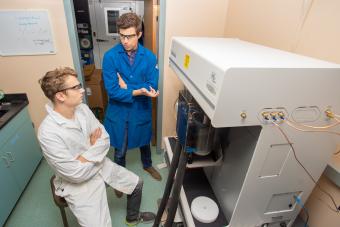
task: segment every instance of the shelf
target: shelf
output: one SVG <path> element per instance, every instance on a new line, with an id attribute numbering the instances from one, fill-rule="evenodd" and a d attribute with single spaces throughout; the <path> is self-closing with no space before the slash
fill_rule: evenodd
<path id="1" fill-rule="evenodd" d="M 217 199 L 204 173 L 203 168 L 189 168 L 189 165 L 184 176 L 183 186 L 180 195 L 180 204 L 183 216 L 185 220 L 186 226 L 191 227 L 218 227 L 227 226 L 228 223 L 225 217 Z M 193 218 L 190 209 L 190 205 L 193 199 L 199 196 L 206 196 L 214 200 L 217 204 L 219 208 L 219 213 L 218 217 L 216 221 L 212 223 L 202 223 Z M 176 138 L 172 137 L 165 137 L 164 140 L 166 148 L 166 154 L 168 159 L 171 160 L 173 156 L 172 151 L 175 148 Z"/>
<path id="2" fill-rule="evenodd" d="M 201 156 L 197 155 L 194 153 L 192 153 L 192 163 L 188 163 L 187 166 L 187 168 L 199 168 L 212 166 L 216 166 L 221 165 L 223 161 L 223 156 L 222 151 L 220 148 L 215 154 L 212 152 L 209 154 L 205 156 Z M 170 141 L 168 143 L 168 147 L 169 145 L 173 150 L 176 142 L 176 138 L 174 137 L 165 137 L 164 141 L 166 140 Z"/>

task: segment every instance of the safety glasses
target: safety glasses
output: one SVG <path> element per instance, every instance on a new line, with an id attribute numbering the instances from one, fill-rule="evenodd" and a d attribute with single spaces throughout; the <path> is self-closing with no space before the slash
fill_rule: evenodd
<path id="1" fill-rule="evenodd" d="M 60 92 L 68 90 L 80 90 L 82 88 L 82 84 L 80 83 L 76 85 L 68 88 L 65 88 L 63 89 L 57 91 Z"/>

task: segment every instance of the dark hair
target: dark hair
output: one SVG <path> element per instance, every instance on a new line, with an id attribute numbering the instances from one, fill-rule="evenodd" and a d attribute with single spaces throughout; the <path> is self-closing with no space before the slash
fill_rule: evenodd
<path id="1" fill-rule="evenodd" d="M 116 24 L 119 32 L 119 29 L 125 29 L 133 27 L 136 29 L 137 36 L 141 31 L 142 29 L 142 24 L 141 20 L 137 14 L 133 13 L 126 13 L 122 15 L 118 18 Z"/>
<path id="2" fill-rule="evenodd" d="M 48 71 L 40 80 L 39 78 L 39 83 L 44 93 L 47 98 L 54 102 L 54 100 L 55 94 L 65 88 L 65 81 L 68 76 L 72 76 L 77 77 L 77 74 L 75 70 L 71 68 L 67 67 L 63 67 L 59 68 L 56 68 L 56 69 L 52 71 Z"/>

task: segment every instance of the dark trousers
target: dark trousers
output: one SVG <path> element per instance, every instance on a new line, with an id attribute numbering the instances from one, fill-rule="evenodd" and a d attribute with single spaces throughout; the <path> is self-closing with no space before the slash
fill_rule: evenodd
<path id="1" fill-rule="evenodd" d="M 114 161 L 116 163 L 121 166 L 125 167 L 126 165 L 126 157 L 128 138 L 128 128 L 126 123 L 126 125 L 124 135 L 123 144 L 121 149 L 115 148 Z M 143 168 L 147 168 L 152 166 L 151 153 L 151 149 L 149 144 L 147 145 L 145 145 L 139 148 L 140 150 L 141 155 L 141 159 L 143 166 Z"/>
<path id="2" fill-rule="evenodd" d="M 129 221 L 133 221 L 139 218 L 140 208 L 142 194 L 143 182 L 141 178 L 139 178 L 139 181 L 134 190 L 130 195 L 127 195 L 127 211 L 126 220 Z"/>

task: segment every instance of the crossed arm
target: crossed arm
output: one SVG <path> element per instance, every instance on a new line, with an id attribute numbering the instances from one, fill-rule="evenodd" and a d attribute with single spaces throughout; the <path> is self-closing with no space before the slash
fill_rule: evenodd
<path id="1" fill-rule="evenodd" d="M 105 87 L 107 91 L 108 95 L 111 99 L 116 100 L 122 102 L 132 103 L 134 99 L 133 96 L 142 96 L 140 95 L 151 97 L 156 97 L 160 94 L 157 90 L 158 80 L 158 70 L 156 66 L 156 58 L 152 59 L 152 61 L 148 67 L 148 72 L 146 72 L 146 81 L 137 85 L 135 84 L 127 84 L 118 73 L 116 64 L 112 56 L 106 54 L 104 57 L 103 66 L 103 76 Z"/>
<path id="2" fill-rule="evenodd" d="M 90 179 L 101 169 L 105 158 L 110 146 L 108 134 L 103 127 L 93 115 L 87 106 L 84 105 L 84 110 L 87 114 L 86 123 L 89 124 L 92 132 L 89 136 L 88 141 L 79 141 L 79 143 L 85 143 L 89 142 L 89 145 L 86 150 L 81 152 L 80 155 L 75 156 L 76 151 L 71 151 L 69 146 L 66 142 L 67 138 L 52 125 L 49 125 L 40 131 L 38 135 L 43 153 L 47 161 L 57 174 L 66 180 L 73 183 L 81 183 Z"/>
<path id="3" fill-rule="evenodd" d="M 102 133 L 102 130 L 99 126 L 92 134 L 91 132 L 90 139 L 90 144 L 91 146 L 95 145 L 96 141 L 101 137 Z M 91 162 L 90 161 L 86 159 L 83 155 L 79 155 L 76 159 L 83 163 L 87 162 Z"/>
<path id="4" fill-rule="evenodd" d="M 57 174 L 66 180 L 73 183 L 81 183 L 90 179 L 96 174 L 102 167 L 100 163 L 90 162 L 80 162 L 81 157 L 75 158 L 71 153 L 69 149 L 61 138 L 49 133 L 44 136 L 39 138 L 43 153 L 47 161 Z"/>
<path id="5" fill-rule="evenodd" d="M 85 105 L 83 105 L 85 113 L 87 114 L 86 122 L 89 126 L 91 133 L 88 140 L 90 147 L 80 155 L 76 159 L 83 163 L 88 162 L 101 163 L 106 156 L 110 147 L 109 136 L 108 134 L 101 123 L 95 117 L 89 108 Z"/>

